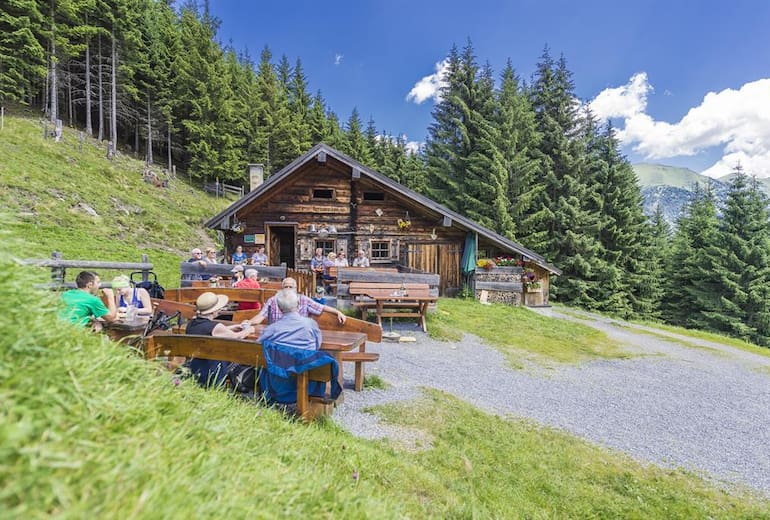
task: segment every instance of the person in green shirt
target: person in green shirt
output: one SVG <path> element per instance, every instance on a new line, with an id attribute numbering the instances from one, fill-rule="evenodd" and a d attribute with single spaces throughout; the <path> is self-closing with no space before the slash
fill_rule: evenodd
<path id="1" fill-rule="evenodd" d="M 61 295 L 65 306 L 60 315 L 66 320 L 84 327 L 93 321 L 95 331 L 101 330 L 100 320 L 111 322 L 117 320 L 117 311 L 113 289 L 105 288 L 101 289 L 107 301 L 107 306 L 98 296 L 101 281 L 97 273 L 90 271 L 82 271 L 76 278 L 77 289 L 66 291 Z"/>

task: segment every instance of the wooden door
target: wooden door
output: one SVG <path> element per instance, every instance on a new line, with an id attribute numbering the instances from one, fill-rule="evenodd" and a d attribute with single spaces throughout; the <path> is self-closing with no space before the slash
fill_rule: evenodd
<path id="1" fill-rule="evenodd" d="M 460 268 L 462 253 L 461 247 L 455 244 L 416 243 L 418 244 L 407 244 L 406 253 L 403 257 L 403 263 L 408 267 L 429 273 L 434 273 L 440 275 L 439 290 L 439 295 L 453 295 L 462 287 Z"/>

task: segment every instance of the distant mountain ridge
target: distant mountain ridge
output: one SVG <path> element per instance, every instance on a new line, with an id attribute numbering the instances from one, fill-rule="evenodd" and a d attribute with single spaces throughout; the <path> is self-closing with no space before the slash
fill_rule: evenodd
<path id="1" fill-rule="evenodd" d="M 686 168 L 646 163 L 632 165 L 642 192 L 644 213 L 649 216 L 654 214 L 657 206 L 661 207 L 665 219 L 670 225 L 674 226 L 685 205 L 692 200 L 694 191 L 696 185 L 705 188 L 710 185 L 715 194 L 718 206 L 722 206 L 726 198 L 730 182 L 735 174 L 730 174 L 718 179 L 710 178 Z M 770 196 L 770 179 L 758 179 L 761 188 Z"/>

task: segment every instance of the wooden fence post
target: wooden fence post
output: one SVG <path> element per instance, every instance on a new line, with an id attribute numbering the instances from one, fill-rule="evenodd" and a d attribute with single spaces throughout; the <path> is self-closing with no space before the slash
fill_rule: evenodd
<path id="1" fill-rule="evenodd" d="M 51 267 L 51 279 L 53 284 L 61 287 L 64 283 L 66 272 L 65 268 L 61 267 Z M 51 255 L 52 260 L 62 260 L 62 253 L 55 251 Z"/>
<path id="2" fill-rule="evenodd" d="M 142 273 L 142 282 L 146 282 L 149 281 L 149 271 L 143 268 Z M 142 263 L 149 263 L 148 255 L 143 253 L 141 259 Z"/>

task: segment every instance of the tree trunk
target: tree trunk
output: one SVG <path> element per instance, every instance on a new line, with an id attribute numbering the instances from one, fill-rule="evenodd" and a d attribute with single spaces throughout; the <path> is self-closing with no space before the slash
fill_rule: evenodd
<path id="1" fill-rule="evenodd" d="M 90 40 L 86 42 L 85 57 L 85 99 L 86 103 L 85 114 L 86 132 L 89 137 L 93 135 L 92 119 L 91 114 L 91 88 L 90 57 Z M 88 23 L 88 17 L 86 14 L 86 26 Z"/>
<path id="2" fill-rule="evenodd" d="M 66 75 L 67 73 L 67 85 L 68 107 L 68 124 L 71 128 L 73 125 L 73 113 L 72 90 L 72 82 L 71 61 L 68 61 Z"/>
<path id="3" fill-rule="evenodd" d="M 149 93 L 148 92 L 147 101 L 147 140 L 146 161 L 147 165 L 151 165 L 153 162 L 152 134 L 151 111 L 151 102 Z"/>
<path id="4" fill-rule="evenodd" d="M 135 128 L 135 133 L 134 150 L 134 154 L 137 159 L 139 156 L 139 132 L 140 122 L 137 117 Z"/>
<path id="5" fill-rule="evenodd" d="M 54 2 L 52 0 L 51 5 L 51 45 L 50 68 L 49 74 L 50 74 L 50 120 L 55 126 L 58 116 L 58 98 L 57 94 L 58 88 L 56 70 L 56 54 L 55 31 L 55 23 Z"/>
<path id="6" fill-rule="evenodd" d="M 167 123 L 168 143 L 167 149 L 168 157 L 168 170 L 170 174 L 172 170 L 172 139 L 171 122 L 170 118 Z"/>
<path id="7" fill-rule="evenodd" d="M 98 124 L 98 140 L 101 142 L 104 138 L 104 111 L 103 88 L 103 72 L 102 55 L 101 36 L 98 36 L 98 110 L 98 115 L 99 119 Z"/>
<path id="8" fill-rule="evenodd" d="M 117 60 L 116 39 L 113 26 L 113 30 L 111 33 L 111 63 L 112 67 L 111 76 L 111 102 L 110 125 L 110 139 L 113 144 L 113 150 L 116 150 L 117 146 Z"/>

